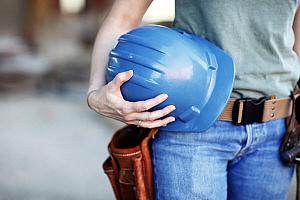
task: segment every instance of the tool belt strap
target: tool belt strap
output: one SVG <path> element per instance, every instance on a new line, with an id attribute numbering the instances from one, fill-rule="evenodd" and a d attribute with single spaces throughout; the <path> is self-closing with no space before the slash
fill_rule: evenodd
<path id="1" fill-rule="evenodd" d="M 233 122 L 238 125 L 247 124 L 255 122 L 266 122 L 277 119 L 281 118 L 285 118 L 291 115 L 292 111 L 292 101 L 290 97 L 285 98 L 277 99 L 264 99 L 256 102 L 249 99 L 237 99 L 231 98 L 228 102 L 224 110 L 220 116 L 218 120 L 225 121 L 229 121 Z"/>

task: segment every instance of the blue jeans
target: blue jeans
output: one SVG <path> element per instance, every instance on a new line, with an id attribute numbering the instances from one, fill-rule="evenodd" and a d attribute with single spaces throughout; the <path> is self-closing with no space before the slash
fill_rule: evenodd
<path id="1" fill-rule="evenodd" d="M 206 199 L 221 200 L 226 199 L 249 200 L 279 200 L 286 199 L 293 173 L 293 168 L 286 167 L 281 163 L 279 155 L 279 147 L 286 128 L 283 118 L 265 123 L 258 123 L 242 126 L 235 126 L 231 122 L 217 121 L 208 131 L 201 133 L 187 133 L 159 132 L 152 145 L 154 170 L 155 193 L 156 199 L 170 200 L 175 199 L 186 200 L 202 200 Z"/>

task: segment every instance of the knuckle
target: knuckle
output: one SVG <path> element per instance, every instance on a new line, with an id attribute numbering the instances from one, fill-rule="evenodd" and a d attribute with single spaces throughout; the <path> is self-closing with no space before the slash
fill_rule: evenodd
<path id="1" fill-rule="evenodd" d="M 118 113 L 123 114 L 123 112 L 122 107 L 123 109 L 122 103 L 118 102 L 114 103 L 112 103 L 111 106 L 112 108 L 116 108 L 115 109 Z"/>
<path id="2" fill-rule="evenodd" d="M 145 120 L 150 121 L 148 120 L 153 120 L 155 116 L 154 115 L 153 113 L 146 113 L 145 118 Z"/>
<path id="3" fill-rule="evenodd" d="M 131 125 L 136 124 L 132 121 L 125 121 L 126 124 Z"/>
<path id="4" fill-rule="evenodd" d="M 166 125 L 170 123 L 170 121 L 171 120 L 167 119 L 162 122 L 164 126 L 165 125 Z"/>
<path id="5" fill-rule="evenodd" d="M 133 110 L 137 111 L 137 112 L 141 111 L 140 106 L 138 102 L 134 102 L 133 104 L 132 102 L 132 106 Z"/>
<path id="6" fill-rule="evenodd" d="M 121 109 L 121 110 L 123 114 L 124 116 L 124 114 L 128 114 L 129 113 L 129 109 L 127 104 L 122 104 Z"/>
<path id="7" fill-rule="evenodd" d="M 158 98 L 155 98 L 153 103 L 157 104 L 161 103 L 161 98 L 157 97 Z"/>
<path id="8" fill-rule="evenodd" d="M 161 120 L 160 125 L 161 126 L 165 126 L 168 122 Z"/>
<path id="9" fill-rule="evenodd" d="M 157 124 L 158 124 L 159 128 L 161 126 L 163 126 L 167 123 L 163 120 L 159 120 Z"/>
<path id="10" fill-rule="evenodd" d="M 115 84 L 119 82 L 121 82 L 121 76 L 118 74 L 117 74 L 114 79 L 114 84 Z"/>
<path id="11" fill-rule="evenodd" d="M 120 79 L 121 78 L 121 74 L 119 72 L 115 77 L 116 79 Z"/>
<path id="12" fill-rule="evenodd" d="M 141 121 L 141 123 L 139 120 L 137 123 L 136 121 L 136 124 L 138 127 L 142 127 L 147 128 L 147 123 L 145 123 Z"/>
<path id="13" fill-rule="evenodd" d="M 125 115 L 124 118 L 124 120 L 128 122 L 132 120 L 131 119 L 130 115 Z"/>
<path id="14" fill-rule="evenodd" d="M 168 109 L 164 109 L 160 111 L 160 116 L 164 116 L 168 114 L 169 113 Z"/>
<path id="15" fill-rule="evenodd" d="M 154 128 L 156 127 L 152 124 L 150 124 L 146 127 L 148 128 L 152 129 L 150 128 Z"/>
<path id="16" fill-rule="evenodd" d="M 135 104 L 135 106 L 134 106 L 136 111 L 140 112 L 146 110 L 147 110 L 147 106 L 143 103 L 142 102 L 140 103 Z"/>
<path id="17" fill-rule="evenodd" d="M 151 113 L 150 114 L 149 118 L 152 120 L 155 120 L 161 117 L 162 117 L 162 112 L 160 111 L 155 111 Z"/>
<path id="18" fill-rule="evenodd" d="M 170 119 L 167 117 L 161 120 L 161 122 L 165 124 L 166 123 L 168 123 Z"/>
<path id="19" fill-rule="evenodd" d="M 123 73 L 119 73 L 117 76 L 117 80 L 121 82 L 123 82 L 124 76 L 124 74 Z"/>
<path id="20" fill-rule="evenodd" d="M 145 110 L 147 110 L 151 108 L 151 106 L 149 104 L 145 103 L 142 105 L 142 109 Z"/>

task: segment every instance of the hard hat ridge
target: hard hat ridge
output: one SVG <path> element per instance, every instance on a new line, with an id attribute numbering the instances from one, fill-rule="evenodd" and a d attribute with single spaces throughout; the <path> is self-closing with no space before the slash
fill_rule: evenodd
<path id="1" fill-rule="evenodd" d="M 111 81 L 115 75 L 123 71 L 132 70 L 134 71 L 133 77 L 127 82 L 122 85 L 121 89 L 124 99 L 130 101 L 139 101 L 148 99 L 162 93 L 167 93 L 169 97 L 166 101 L 150 110 L 160 109 L 168 105 L 175 105 L 177 109 L 170 114 L 176 118 L 176 121 L 160 128 L 160 130 L 182 132 L 200 132 L 208 129 L 221 113 L 225 106 L 230 96 L 233 85 L 234 75 L 234 64 L 232 58 L 219 48 L 205 39 L 190 34 L 178 29 L 172 29 L 161 26 L 143 26 L 135 29 L 121 36 L 115 48 L 111 51 L 106 73 L 106 77 L 107 81 Z"/>

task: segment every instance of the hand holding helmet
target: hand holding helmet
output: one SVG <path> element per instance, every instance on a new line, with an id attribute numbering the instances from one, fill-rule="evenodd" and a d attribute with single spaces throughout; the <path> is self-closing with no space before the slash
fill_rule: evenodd
<path id="1" fill-rule="evenodd" d="M 115 119 L 123 122 L 127 124 L 134 124 L 142 127 L 149 128 L 153 128 L 158 127 L 165 126 L 176 119 L 174 117 L 170 117 L 162 118 L 176 109 L 173 105 L 169 105 L 161 109 L 150 112 L 146 111 L 156 106 L 166 100 L 169 97 L 165 94 L 161 94 L 153 98 L 144 101 L 134 102 L 125 101 L 121 93 L 120 87 L 133 76 L 132 70 L 124 72 L 120 73 L 111 81 L 100 89 L 91 91 L 88 96 L 88 103 L 91 108 L 96 112 L 107 117 Z"/>

